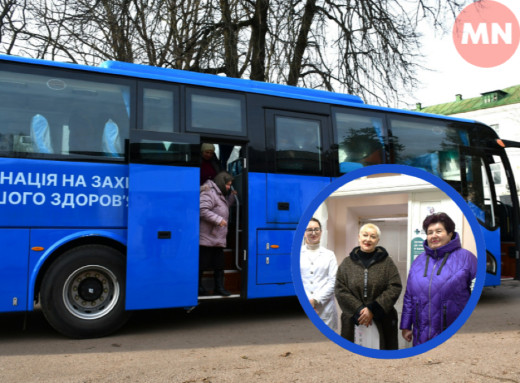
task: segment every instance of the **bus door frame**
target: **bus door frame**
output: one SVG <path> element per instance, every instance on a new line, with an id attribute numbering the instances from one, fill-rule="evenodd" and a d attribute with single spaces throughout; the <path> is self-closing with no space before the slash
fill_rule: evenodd
<path id="1" fill-rule="evenodd" d="M 466 147 L 460 146 L 461 176 L 462 188 L 467 190 L 467 180 L 465 172 L 466 166 L 465 155 L 476 157 L 482 159 L 485 166 L 487 179 L 490 184 L 491 198 L 494 212 L 498 211 L 496 190 L 490 166 L 490 161 L 486 161 L 486 157 L 498 156 L 505 165 L 510 169 L 509 161 L 502 151 L 486 147 Z M 495 212 L 495 229 L 487 227 L 478 220 L 486 243 L 486 252 L 490 252 L 495 258 L 497 262 L 497 274 L 492 278 L 492 282 L 488 283 L 488 277 L 486 277 L 486 285 L 499 285 L 501 277 L 501 259 L 502 253 L 501 249 L 502 245 L 500 230 L 501 230 L 499 219 L 498 221 Z M 513 219 L 514 247 L 516 262 L 516 272 L 515 279 L 520 279 L 520 267 L 519 253 L 518 212 L 518 198 L 516 194 L 512 194 L 513 212 Z M 508 181 L 508 185 L 516 189 L 514 179 L 511 174 L 506 174 Z M 511 256 L 507 254 L 504 256 Z"/>
<path id="2" fill-rule="evenodd" d="M 515 280 L 520 280 L 520 204 L 517 192 L 511 192 L 511 199 L 513 211 L 513 235 L 514 247 L 509 249 L 510 251 L 505 255 L 515 259 Z M 508 140 L 497 139 L 496 142 L 502 150 L 496 155 L 500 156 L 502 162 L 511 172 L 506 171 L 506 178 L 507 178 L 510 191 L 516 191 L 517 188 L 514 176 L 510 162 L 506 152 L 504 149 L 509 148 L 520 148 L 520 142 Z"/>
<path id="3" fill-rule="evenodd" d="M 209 138 L 203 137 L 200 142 L 210 142 L 216 145 L 237 146 L 241 146 L 241 153 L 237 159 L 228 164 L 224 170 L 231 174 L 235 178 L 232 185 L 236 186 L 238 194 L 235 198 L 234 208 L 230 208 L 230 213 L 229 222 L 235 221 L 234 229 L 235 235 L 233 244 L 228 243 L 227 248 L 234 248 L 233 258 L 234 266 L 240 274 L 240 297 L 245 298 L 247 295 L 247 281 L 248 259 L 247 253 L 248 243 L 248 192 L 249 188 L 248 179 L 248 141 L 242 140 L 222 140 L 222 138 Z M 236 173 L 228 167 L 239 166 L 240 172 L 237 174 L 242 174 L 241 185 L 236 185 Z M 202 297 L 198 299 L 214 299 L 216 296 Z M 231 215 L 234 210 L 235 215 Z"/>

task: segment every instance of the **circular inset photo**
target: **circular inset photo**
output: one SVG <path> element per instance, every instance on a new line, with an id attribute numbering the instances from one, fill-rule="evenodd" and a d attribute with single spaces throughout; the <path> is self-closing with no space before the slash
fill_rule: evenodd
<path id="1" fill-rule="evenodd" d="M 473 211 L 479 207 L 465 201 L 452 186 L 431 174 L 416 168 L 400 165 L 377 165 L 356 170 L 335 180 L 316 197 L 302 216 L 296 232 L 292 248 L 291 267 L 296 293 L 305 312 L 317 328 L 331 340 L 344 348 L 363 356 L 387 359 L 414 356 L 432 349 L 447 340 L 462 326 L 472 313 L 481 295 L 486 275 L 486 246 L 478 222 Z"/>

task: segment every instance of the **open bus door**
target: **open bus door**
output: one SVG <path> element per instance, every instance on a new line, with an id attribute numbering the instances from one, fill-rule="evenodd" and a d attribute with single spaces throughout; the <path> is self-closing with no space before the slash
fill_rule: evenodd
<path id="1" fill-rule="evenodd" d="M 133 131 L 130 136 L 130 156 L 129 173 L 126 305 L 127 310 L 139 309 L 195 306 L 197 302 L 198 286 L 199 201 L 199 177 L 200 139 L 198 135 L 144 131 Z"/>
<path id="2" fill-rule="evenodd" d="M 247 161 L 247 147 L 243 145 L 241 146 L 234 146 L 231 154 L 227 162 L 227 170 L 234 178 L 232 186 L 237 193 L 235 197 L 235 203 L 230 212 L 230 234 L 228 235 L 229 241 L 228 247 L 232 249 L 231 273 L 230 271 L 231 282 L 238 278 L 238 285 L 240 293 L 242 297 L 246 297 L 247 255 L 246 251 L 247 245 L 246 231 L 247 215 Z M 232 294 L 235 291 L 231 290 Z"/>
<path id="3" fill-rule="evenodd" d="M 215 153 L 221 169 L 226 171 L 233 176 L 232 188 L 236 193 L 233 204 L 230 208 L 228 223 L 227 245 L 224 251 L 225 264 L 224 275 L 224 286 L 231 294 L 230 298 L 242 297 L 246 297 L 247 254 L 245 250 L 247 247 L 246 229 L 247 223 L 247 158 L 247 147 L 246 143 L 227 142 L 216 142 L 209 138 L 201 141 L 214 143 L 215 149 Z M 212 295 L 214 278 L 212 270 L 204 270 L 201 277 L 201 282 L 208 294 L 199 296 L 200 300 L 224 298 L 220 295 Z"/>
<path id="4" fill-rule="evenodd" d="M 509 160 L 509 156 L 513 152 L 507 152 L 508 149 L 514 151 L 520 149 L 520 142 L 498 139 L 495 141 L 499 146 L 505 149 L 496 164 L 495 173 L 500 176 L 505 176 L 504 191 L 499 197 L 500 202 L 499 206 L 500 218 L 502 223 L 501 227 L 507 227 L 507 231 L 503 231 L 502 252 L 504 256 L 503 263 L 507 274 L 517 280 L 520 280 L 520 206 L 518 198 L 518 191 L 511 166 Z"/>
<path id="5" fill-rule="evenodd" d="M 498 286 L 504 274 L 504 261 L 506 261 L 504 250 L 512 245 L 516 248 L 514 239 L 507 236 L 514 226 L 515 217 L 511 217 L 512 205 L 509 209 L 498 197 L 497 189 L 498 179 L 492 168 L 493 164 L 500 165 L 501 161 L 507 161 L 506 156 L 501 156 L 499 151 L 487 148 L 471 148 L 463 147 L 460 154 L 461 188 L 461 192 L 479 222 L 486 244 L 486 251 L 487 265 L 485 286 Z"/>

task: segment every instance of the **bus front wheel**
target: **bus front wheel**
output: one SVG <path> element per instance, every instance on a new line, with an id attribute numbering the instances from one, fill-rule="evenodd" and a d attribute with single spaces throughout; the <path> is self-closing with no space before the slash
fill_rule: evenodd
<path id="1" fill-rule="evenodd" d="M 42 310 L 49 324 L 59 332 L 69 337 L 76 338 L 88 338 L 105 336 L 117 330 L 125 323 L 126 317 L 124 306 L 125 278 L 125 267 L 123 255 L 115 249 L 107 246 L 99 245 L 85 245 L 67 251 L 54 261 L 43 278 L 40 292 Z"/>

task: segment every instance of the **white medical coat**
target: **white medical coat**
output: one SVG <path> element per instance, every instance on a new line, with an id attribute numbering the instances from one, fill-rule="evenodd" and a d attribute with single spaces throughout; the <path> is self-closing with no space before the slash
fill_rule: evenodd
<path id="1" fill-rule="evenodd" d="M 338 319 L 335 300 L 334 299 L 334 290 L 337 268 L 338 268 L 335 254 L 331 251 L 320 246 L 317 250 L 311 250 L 304 244 L 301 249 L 300 264 L 301 275 L 304 289 L 309 300 L 314 299 L 318 302 L 315 308 L 319 316 L 329 327 L 335 331 L 338 329 Z"/>

